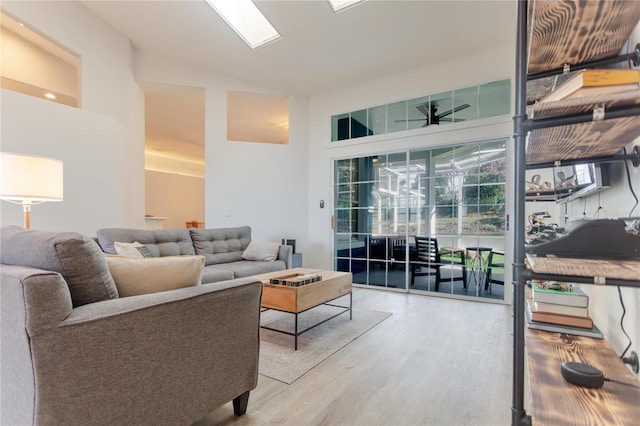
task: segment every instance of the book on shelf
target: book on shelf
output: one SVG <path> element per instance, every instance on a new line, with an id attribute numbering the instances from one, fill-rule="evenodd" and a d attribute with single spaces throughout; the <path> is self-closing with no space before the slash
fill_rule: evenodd
<path id="1" fill-rule="evenodd" d="M 588 317 L 588 308 L 584 307 L 571 306 L 567 305 L 562 305 L 553 303 L 541 302 L 532 301 L 532 312 L 543 312 L 553 314 L 558 314 L 574 316 L 579 317 Z"/>
<path id="2" fill-rule="evenodd" d="M 539 322 L 567 326 L 589 329 L 593 328 L 593 320 L 589 317 L 583 317 L 536 311 L 532 307 L 533 302 L 529 299 L 526 300 L 527 304 L 526 309 L 530 318 L 534 321 Z"/>
<path id="3" fill-rule="evenodd" d="M 640 70 L 628 69 L 590 69 L 579 71 L 569 78 L 555 90 L 541 100 L 541 102 L 546 102 L 617 92 L 626 91 L 639 87 L 640 79 Z"/>
<path id="4" fill-rule="evenodd" d="M 604 334 L 594 324 L 591 329 L 561 325 L 541 322 L 532 320 L 530 316 L 529 311 L 525 309 L 527 328 L 550 332 L 554 332 L 587 337 L 602 339 Z"/>
<path id="5" fill-rule="evenodd" d="M 588 306 L 588 297 L 580 288 L 567 284 L 561 284 L 553 282 L 544 282 L 534 281 L 531 283 L 532 293 L 532 300 L 536 302 L 542 302 L 563 305 L 587 308 Z"/>

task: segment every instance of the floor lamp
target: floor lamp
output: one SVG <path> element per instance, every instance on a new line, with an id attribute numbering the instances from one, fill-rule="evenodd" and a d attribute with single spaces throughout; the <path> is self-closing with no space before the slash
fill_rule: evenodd
<path id="1" fill-rule="evenodd" d="M 0 152 L 0 199 L 22 205 L 24 213 L 24 225 L 25 229 L 30 229 L 30 213 L 32 205 L 48 201 L 63 201 L 63 163 L 59 160 L 34 155 Z"/>

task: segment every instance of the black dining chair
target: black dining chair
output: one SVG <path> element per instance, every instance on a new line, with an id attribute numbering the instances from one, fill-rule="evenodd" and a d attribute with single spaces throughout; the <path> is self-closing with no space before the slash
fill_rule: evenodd
<path id="1" fill-rule="evenodd" d="M 492 293 L 492 284 L 503 285 L 503 287 L 505 283 L 504 279 L 504 275 L 502 275 L 502 279 L 500 279 L 500 275 L 494 273 L 494 268 L 504 269 L 504 251 L 497 251 L 493 250 L 490 262 L 488 263 L 487 274 L 487 282 L 485 286 L 486 290 L 488 286 L 489 293 Z"/>
<path id="2" fill-rule="evenodd" d="M 415 239 L 416 246 L 415 253 L 410 260 L 411 268 L 411 285 L 414 285 L 416 276 L 435 276 L 435 291 L 439 291 L 440 283 L 442 282 L 441 269 L 445 268 L 453 270 L 460 269 L 462 274 L 459 276 L 452 276 L 447 278 L 446 281 L 461 281 L 466 284 L 466 267 L 464 263 L 460 265 L 455 262 L 442 262 L 438 246 L 438 242 L 436 238 L 428 237 L 420 237 L 416 236 Z M 461 258 L 464 259 L 464 254 Z"/>

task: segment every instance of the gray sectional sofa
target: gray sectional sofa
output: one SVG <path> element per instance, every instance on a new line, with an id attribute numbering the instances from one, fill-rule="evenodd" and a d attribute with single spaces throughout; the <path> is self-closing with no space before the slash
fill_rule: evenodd
<path id="1" fill-rule="evenodd" d="M 140 243 L 147 247 L 153 256 L 198 255 L 205 255 L 205 266 L 203 271 L 202 284 L 211 283 L 291 268 L 292 262 L 292 246 L 280 245 L 278 256 L 275 261 L 266 261 L 244 260 L 241 256 L 251 241 L 251 229 L 248 225 L 242 227 L 202 229 L 197 228 L 183 229 L 150 230 L 117 228 L 105 228 L 97 230 L 97 241 L 104 252 L 116 255 L 115 242 L 131 243 L 136 242 Z"/>
<path id="2" fill-rule="evenodd" d="M 0 298 L 2 317 L 0 324 L 0 372 L 2 425 L 189 425 L 232 399 L 236 415 L 245 413 L 250 391 L 257 386 L 259 350 L 261 283 L 251 277 L 128 297 L 120 297 L 103 252 L 92 238 L 77 233 L 28 230 L 16 227 L 2 227 L 0 231 Z M 184 233 L 158 233 L 156 244 L 146 241 L 159 254 L 180 251 L 190 253 L 195 249 Z M 236 259 L 235 248 L 222 252 L 217 247 L 209 257 L 210 261 Z M 128 235 L 145 238 L 151 234 L 122 231 L 102 231 L 101 236 L 105 244 L 109 236 Z M 217 246 L 216 232 L 197 233 L 212 246 Z M 240 249 L 247 234 L 243 231 L 244 240 L 232 238 L 229 230 L 229 244 Z"/>

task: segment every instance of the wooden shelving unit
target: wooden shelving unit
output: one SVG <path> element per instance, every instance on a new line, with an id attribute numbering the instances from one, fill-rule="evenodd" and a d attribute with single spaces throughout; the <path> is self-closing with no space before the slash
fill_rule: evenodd
<path id="1" fill-rule="evenodd" d="M 514 125 L 516 192 L 514 210 L 515 235 L 514 248 L 514 347 L 512 425 L 531 424 L 532 418 L 524 411 L 524 375 L 525 335 L 529 352 L 532 391 L 533 399 L 533 422 L 545 424 L 606 424 L 624 419 L 623 423 L 640 418 L 637 394 L 629 402 L 623 394 L 627 389 L 615 389 L 616 398 L 603 387 L 585 399 L 585 390 L 556 377 L 560 371 L 560 355 L 570 356 L 568 360 L 591 362 L 598 358 L 572 352 L 593 339 L 571 337 L 573 345 L 560 345 L 567 335 L 531 331 L 525 328 L 524 311 L 526 281 L 531 278 L 550 279 L 605 285 L 640 287 L 640 260 L 574 259 L 530 256 L 530 270 L 525 265 L 525 172 L 528 164 L 543 164 L 571 160 L 586 160 L 612 156 L 640 135 L 640 89 L 618 94 L 576 99 L 537 103 L 527 109 L 527 104 L 542 98 L 553 84 L 549 84 L 549 77 L 581 69 L 599 67 L 630 59 L 637 65 L 640 46 L 630 55 L 620 55 L 621 49 L 640 20 L 640 3 L 632 1 L 519 0 L 517 16 L 516 77 L 516 103 Z M 609 365 L 599 364 L 606 372 L 615 358 L 615 375 L 627 369 L 609 347 L 607 357 Z M 566 407 L 571 404 L 579 406 L 570 409 L 572 416 L 548 417 L 550 407 Z M 599 399 L 602 404 L 590 406 L 588 401 Z M 602 354 L 603 349 L 594 347 L 595 354 Z M 546 402 L 543 411 L 535 410 Z M 528 96 L 527 87 L 535 92 Z"/>

